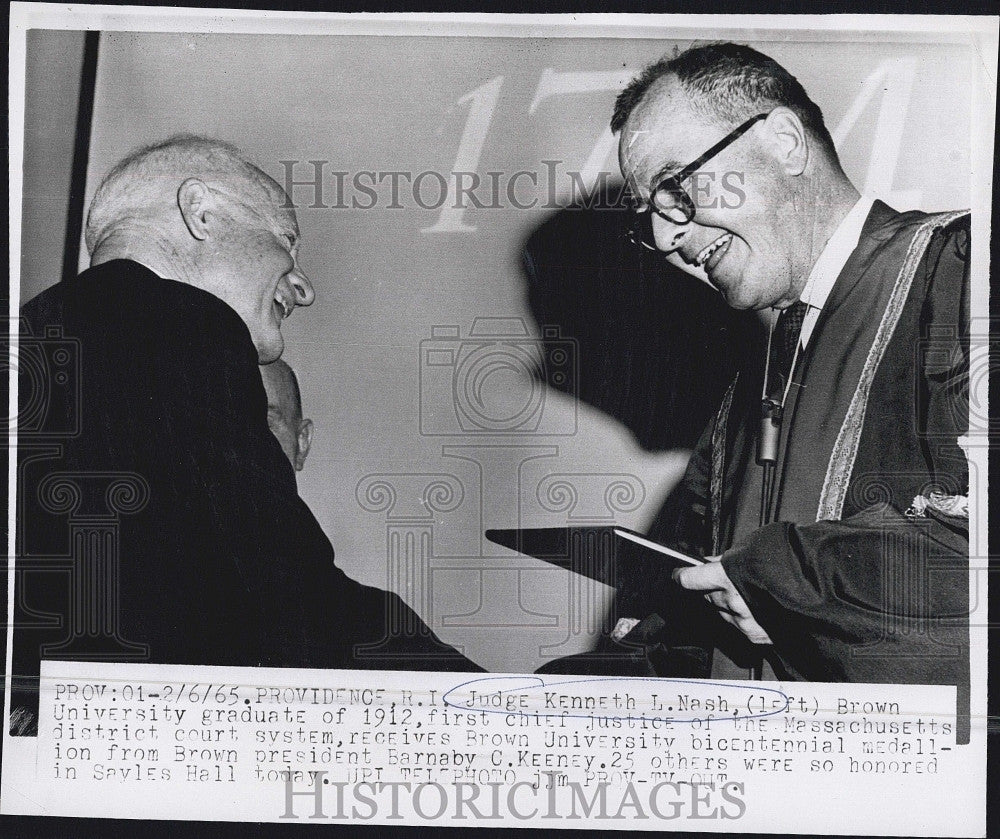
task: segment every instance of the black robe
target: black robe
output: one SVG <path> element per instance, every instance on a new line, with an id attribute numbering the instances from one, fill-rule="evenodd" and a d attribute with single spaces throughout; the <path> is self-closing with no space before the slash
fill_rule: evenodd
<path id="1" fill-rule="evenodd" d="M 759 527 L 761 471 L 755 460 L 764 354 L 751 352 L 649 535 L 693 554 L 722 555 L 726 572 L 774 643 L 768 655 L 778 674 L 807 681 L 956 684 L 960 710 L 969 708 L 969 520 L 912 502 L 932 495 L 968 496 L 968 461 L 957 440 L 969 431 L 969 215 L 898 213 L 875 201 L 856 248 L 841 271 L 793 375 L 782 431 L 771 525 Z M 646 618 L 617 646 L 604 639 L 597 652 L 545 668 L 549 672 L 606 672 L 732 678 L 717 667 L 720 652 L 748 668 L 761 654 L 698 597 L 681 591 L 657 562 L 622 570 L 613 617 Z M 959 739 L 968 737 L 968 717 L 960 717 Z"/>
<path id="2" fill-rule="evenodd" d="M 779 674 L 810 681 L 957 684 L 960 707 L 967 707 L 969 673 L 968 520 L 913 503 L 916 498 L 969 495 L 968 464 L 958 441 L 969 429 L 969 215 L 930 216 L 915 212 L 900 214 L 876 201 L 863 229 L 860 242 L 841 272 L 794 372 L 783 424 L 772 523 L 759 529 L 761 472 L 755 461 L 762 372 L 759 355 L 739 373 L 714 421 L 709 424 L 655 534 L 688 550 L 723 556 L 726 572 L 774 643 L 769 655 Z M 625 587 L 617 603 L 622 614 L 651 608 L 667 615 L 677 602 L 669 579 L 657 579 L 650 585 Z M 713 641 L 736 661 L 750 664 L 755 654 L 740 634 L 718 627 Z M 654 641 L 670 646 L 691 631 L 669 620 Z"/>
<path id="3" fill-rule="evenodd" d="M 32 710 L 39 658 L 80 658 L 164 663 L 335 668 L 469 670 L 481 669 L 442 643 L 397 596 L 355 583 L 336 566 L 330 541 L 297 493 L 294 472 L 267 426 L 267 401 L 248 328 L 232 309 L 207 291 L 160 277 L 137 263 L 118 259 L 44 291 L 22 308 L 19 396 L 22 431 L 19 442 L 17 622 L 14 671 L 27 691 L 18 697 Z"/>

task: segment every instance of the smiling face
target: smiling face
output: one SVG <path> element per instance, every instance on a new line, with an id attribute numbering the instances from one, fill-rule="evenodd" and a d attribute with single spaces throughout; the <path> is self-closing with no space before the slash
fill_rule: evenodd
<path id="1" fill-rule="evenodd" d="M 215 235 L 204 243 L 210 248 L 210 290 L 231 306 L 247 325 L 262 365 L 278 359 L 285 348 L 280 326 L 297 306 L 310 306 L 315 295 L 310 281 L 298 266 L 298 226 L 294 210 L 282 207 L 286 196 L 277 184 L 266 182 L 256 186 L 244 184 L 241 188 L 211 187 L 219 199 L 220 224 L 215 228 Z"/>
<path id="2" fill-rule="evenodd" d="M 760 122 L 726 148 L 683 184 L 696 206 L 695 218 L 683 224 L 655 212 L 651 220 L 658 249 L 678 255 L 685 264 L 703 268 L 712 284 L 724 295 L 729 305 L 738 309 L 758 309 L 774 306 L 782 307 L 796 301 L 809 272 L 812 256 L 811 244 L 801 241 L 802 222 L 797 216 L 793 181 L 780 157 L 781 143 L 770 131 L 771 118 Z M 661 180 L 696 159 L 721 139 L 735 126 L 725 126 L 693 108 L 688 94 L 674 76 L 668 75 L 657 81 L 634 110 L 620 132 L 619 157 L 622 172 L 641 202 L 649 202 L 653 189 Z"/>

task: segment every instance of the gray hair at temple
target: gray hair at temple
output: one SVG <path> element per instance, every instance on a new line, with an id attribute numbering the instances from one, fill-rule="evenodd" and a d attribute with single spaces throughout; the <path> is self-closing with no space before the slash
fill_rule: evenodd
<path id="1" fill-rule="evenodd" d="M 136 150 L 119 162 L 103 179 L 90 205 L 85 232 L 85 241 L 88 252 L 91 256 L 102 243 L 117 232 L 132 228 L 155 227 L 162 223 L 168 211 L 176 211 L 177 189 L 182 181 L 190 177 L 199 178 L 209 186 L 223 183 L 244 188 L 264 201 L 268 200 L 276 183 L 261 170 L 247 160 L 237 147 L 226 142 L 198 135 L 181 134 Z"/>
<path id="2" fill-rule="evenodd" d="M 761 112 L 782 106 L 794 112 L 807 130 L 833 159 L 837 159 L 836 150 L 820 109 L 810 98 L 799 81 L 772 58 L 746 45 L 722 42 L 692 47 L 669 58 L 664 58 L 647 66 L 616 98 L 611 125 L 614 134 L 622 129 L 632 112 L 657 80 L 668 75 L 675 76 L 690 98 L 692 108 L 729 129 Z"/>

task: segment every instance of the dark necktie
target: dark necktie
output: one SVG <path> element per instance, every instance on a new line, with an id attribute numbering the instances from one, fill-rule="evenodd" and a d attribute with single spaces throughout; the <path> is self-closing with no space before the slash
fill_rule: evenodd
<path id="1" fill-rule="evenodd" d="M 771 374 L 770 378 L 772 385 L 769 389 L 770 393 L 783 386 L 790 374 L 805 315 L 809 307 L 806 303 L 799 301 L 784 309 L 778 316 L 771 343 Z"/>

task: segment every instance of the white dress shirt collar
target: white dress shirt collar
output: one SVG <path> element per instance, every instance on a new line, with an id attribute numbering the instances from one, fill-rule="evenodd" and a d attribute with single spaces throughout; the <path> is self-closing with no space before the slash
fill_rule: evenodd
<path id="1" fill-rule="evenodd" d="M 844 218 L 827 243 L 813 267 L 800 298 L 810 306 L 804 317 L 800 339 L 801 347 L 806 347 L 816 322 L 832 288 L 850 256 L 858 246 L 863 226 L 871 211 L 875 199 L 863 195 Z"/>

